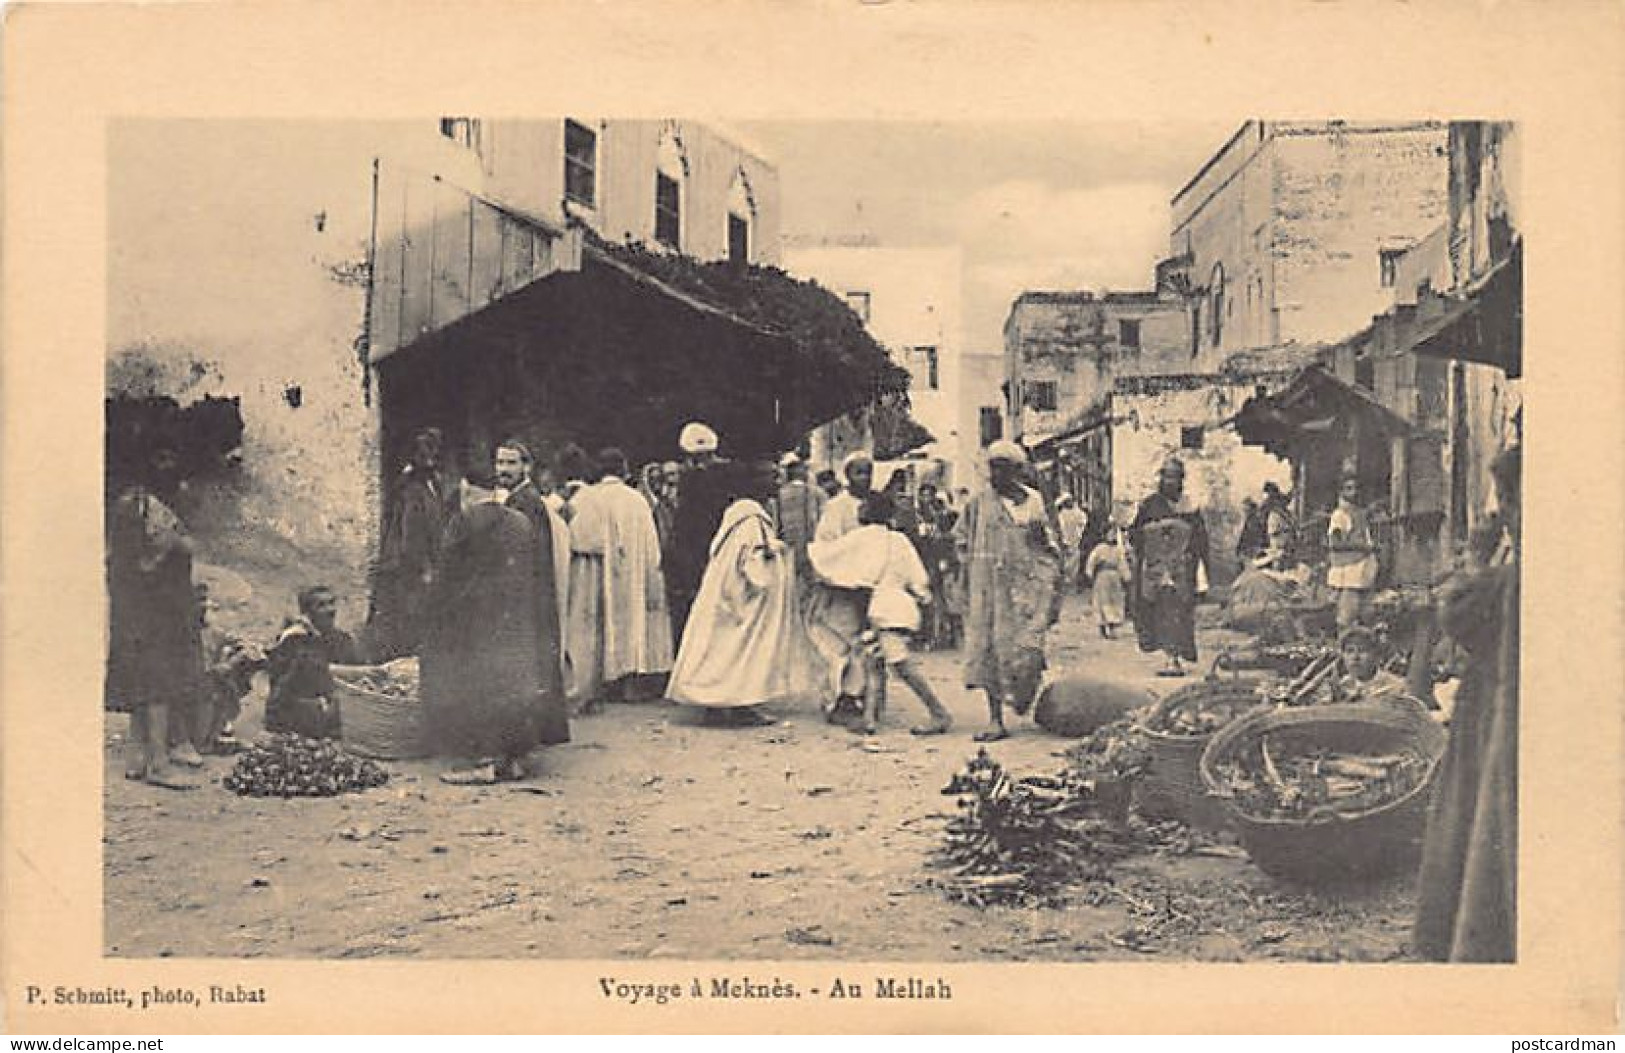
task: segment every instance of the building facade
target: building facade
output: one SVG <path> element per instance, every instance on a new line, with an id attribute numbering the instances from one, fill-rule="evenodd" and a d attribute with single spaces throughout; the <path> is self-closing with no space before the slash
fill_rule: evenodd
<path id="1" fill-rule="evenodd" d="M 1265 484 L 1272 481 L 1287 491 L 1292 487 L 1292 469 L 1285 461 L 1261 449 L 1244 445 L 1235 430 L 1221 425 L 1260 389 L 1279 385 L 1287 373 L 1270 373 L 1247 376 L 1216 374 L 1165 374 L 1122 377 L 1115 382 L 1111 402 L 1110 477 L 1113 485 L 1112 518 L 1125 525 L 1131 521 L 1138 502 L 1156 490 L 1159 467 L 1170 457 L 1176 457 L 1186 466 L 1185 491 L 1202 511 L 1211 542 L 1211 565 L 1215 582 L 1228 581 L 1239 569 L 1233 552 L 1243 524 L 1241 508 L 1244 498 L 1259 499 Z"/>
<path id="2" fill-rule="evenodd" d="M 1021 293 L 1013 303 L 1005 324 L 1006 412 L 1015 436 L 1033 446 L 1052 438 L 1104 404 L 1117 376 L 1181 371 L 1187 365 L 1184 305 L 1176 298 L 1155 293 L 1067 291 L 1034 291 Z"/>
<path id="3" fill-rule="evenodd" d="M 431 118 L 416 122 L 120 121 L 109 130 L 109 393 L 166 394 L 184 401 L 206 395 L 239 397 L 244 429 L 241 467 L 229 481 L 192 497 L 205 558 L 226 563 L 242 560 L 332 580 L 353 607 L 365 602 L 367 567 L 375 552 L 385 483 L 399 469 L 404 440 L 382 378 L 433 338 L 442 389 L 461 390 L 466 376 L 457 358 L 471 337 L 465 323 L 549 275 L 581 266 L 581 239 L 566 228 L 585 225 L 609 242 L 642 241 L 655 251 L 773 263 L 779 254 L 777 173 L 758 154 L 703 126 L 680 121 L 485 121 L 469 118 Z M 456 467 L 487 458 L 486 437 L 456 419 L 447 423 Z"/>
<path id="4" fill-rule="evenodd" d="M 864 239 L 794 237 L 786 239 L 782 264 L 791 274 L 817 282 L 844 299 L 895 361 L 910 371 L 910 413 L 936 440 L 918 453 L 942 462 L 942 474 L 948 483 L 962 475 L 967 456 L 976 451 L 976 435 L 962 431 L 963 338 L 962 327 L 963 270 L 960 251 L 956 248 L 879 246 Z M 816 468 L 835 466 L 849 445 L 825 428 L 814 436 L 812 456 Z M 835 426 L 858 432 L 849 423 Z"/>
<path id="5" fill-rule="evenodd" d="M 1170 258 L 1159 268 L 1159 287 L 1181 292 L 1189 302 L 1188 335 L 1193 369 L 1212 370 L 1229 353 L 1255 347 L 1333 342 L 1356 332 L 1388 306 L 1397 259 L 1443 221 L 1449 208 L 1448 130 L 1444 122 L 1275 122 L 1249 120 L 1171 200 Z"/>

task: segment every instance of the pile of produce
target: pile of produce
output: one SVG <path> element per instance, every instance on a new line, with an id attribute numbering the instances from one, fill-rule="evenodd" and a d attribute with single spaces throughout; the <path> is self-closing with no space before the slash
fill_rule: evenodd
<path id="1" fill-rule="evenodd" d="M 959 797 L 958 812 L 947 824 L 945 843 L 936 862 L 951 873 L 935 882 L 953 900 L 979 907 L 995 904 L 1055 906 L 1066 886 L 1076 881 L 1104 876 L 1110 865 L 1139 848 L 1120 824 L 1103 815 L 1095 784 L 1068 771 L 1060 775 L 1013 778 L 982 749 L 942 792 Z"/>
<path id="2" fill-rule="evenodd" d="M 256 745 L 238 755 L 237 763 L 223 781 L 224 787 L 241 796 L 268 797 L 326 797 L 383 786 L 389 775 L 375 763 L 346 753 L 336 742 L 293 735 L 277 735 L 267 742 Z"/>
<path id="3" fill-rule="evenodd" d="M 1139 723 L 1144 713 L 1137 712 L 1102 727 L 1066 751 L 1064 755 L 1071 769 L 1078 777 L 1097 781 L 1132 781 L 1144 773 L 1151 760 L 1150 746 Z"/>
<path id="4" fill-rule="evenodd" d="M 1232 794 L 1235 806 L 1248 817 L 1263 820 L 1295 820 L 1311 822 L 1321 819 L 1361 814 L 1407 796 L 1427 778 L 1431 760 L 1420 747 L 1406 747 L 1384 755 L 1314 748 L 1293 752 L 1275 745 L 1265 734 L 1234 757 L 1217 766 L 1215 773 Z"/>
<path id="5" fill-rule="evenodd" d="M 404 658 L 379 666 L 371 666 L 340 668 L 334 671 L 335 677 L 348 686 L 377 694 L 400 699 L 416 699 L 419 694 L 419 669 L 417 658 Z"/>
<path id="6" fill-rule="evenodd" d="M 1147 730 L 1171 737 L 1199 737 L 1212 734 L 1239 716 L 1258 706 L 1261 700 L 1255 691 L 1239 689 L 1219 691 L 1201 691 L 1189 690 L 1169 696 L 1168 704 L 1153 711 L 1144 724 Z"/>

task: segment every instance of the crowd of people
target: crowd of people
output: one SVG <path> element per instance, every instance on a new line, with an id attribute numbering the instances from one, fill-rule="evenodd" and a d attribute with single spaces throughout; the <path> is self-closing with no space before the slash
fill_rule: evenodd
<path id="1" fill-rule="evenodd" d="M 319 738 L 341 738 L 344 720 L 332 669 L 416 656 L 429 746 L 457 762 L 441 776 L 451 784 L 481 784 L 522 779 L 535 747 L 569 741 L 569 721 L 613 702 L 664 698 L 695 709 L 709 723 L 756 724 L 768 721 L 766 703 L 816 698 L 828 720 L 868 734 L 877 730 L 892 685 L 909 688 L 926 712 L 915 733 L 942 734 L 953 722 L 914 657 L 919 648 L 966 648 L 967 685 L 986 692 L 990 721 L 981 739 L 1005 736 L 1004 708 L 1027 711 L 1044 668 L 1042 634 L 1055 619 L 1061 596 L 1062 548 L 1044 496 L 1020 479 L 1026 453 L 1010 442 L 989 450 L 987 492 L 954 502 L 929 480 L 910 492 L 902 471 L 876 490 L 874 458 L 860 451 L 812 481 L 802 458 L 724 460 L 715 431 L 696 422 L 678 436 L 682 459 L 646 464 L 637 474 L 615 447 L 590 455 L 570 444 L 544 465 L 516 438 L 497 443 L 488 469 L 447 478 L 442 432 L 420 430 L 388 495 L 366 626 L 353 636 L 336 625 L 340 597 L 326 584 L 299 589 L 296 609 L 264 651 L 211 626 L 206 590 L 192 581 L 192 543 L 173 505 L 175 450 L 158 436 L 110 482 L 109 581 L 111 604 L 108 698 L 132 712 L 130 777 L 171 788 L 191 788 L 203 754 L 235 749 L 234 724 L 255 672 L 269 675 L 265 730 Z"/>
<path id="2" fill-rule="evenodd" d="M 965 686 L 984 694 L 989 720 L 978 742 L 1007 737 L 1006 712 L 1027 713 L 1045 676 L 1045 640 L 1068 588 L 1087 580 L 1101 635 L 1132 621 L 1140 651 L 1162 655 L 1161 675 L 1179 676 L 1197 659 L 1194 608 L 1208 588 L 1210 545 L 1204 517 L 1185 491 L 1185 466 L 1170 457 L 1129 524 L 1093 530 L 1069 498 L 1051 504 L 1036 485 L 1022 446 L 1002 440 L 986 448 L 984 481 L 956 506 L 929 481 L 909 494 L 901 471 L 876 490 L 874 458 L 860 451 L 812 480 L 801 458 L 723 460 L 712 429 L 692 423 L 678 436 L 683 460 L 650 463 L 635 475 L 621 450 L 566 447 L 546 466 L 517 438 L 496 445 L 489 472 L 467 472 L 452 490 L 443 474 L 441 433 L 422 430 L 390 493 L 368 622 L 359 640 L 336 625 L 340 597 L 326 584 L 299 589 L 296 611 L 264 650 L 214 626 L 208 589 L 193 580 L 193 543 L 175 508 L 177 450 L 160 431 L 108 464 L 109 703 L 131 712 L 126 776 L 172 790 L 194 788 L 204 755 L 236 749 L 234 725 L 255 673 L 267 673 L 266 731 L 328 739 L 344 733 L 333 667 L 417 655 L 429 746 L 454 762 L 440 778 L 457 785 L 525 779 L 534 749 L 570 740 L 570 720 L 612 702 L 668 698 L 716 725 L 770 724 L 769 703 L 816 698 L 827 720 L 866 735 L 877 732 L 893 683 L 907 687 L 925 713 L 914 734 L 943 735 L 954 720 L 916 661 L 919 647 L 962 646 Z M 1500 503 L 1442 588 L 1438 624 L 1469 656 L 1428 830 L 1416 943 L 1425 957 L 1507 961 L 1513 952 L 1516 831 L 1518 450 L 1494 465 Z M 1340 639 L 1340 697 L 1403 697 L 1408 685 L 1381 667 L 1382 642 L 1360 623 L 1382 551 L 1350 477 L 1326 523 L 1324 580 Z M 1304 564 L 1288 498 L 1272 484 L 1246 517 L 1236 549 L 1245 569 L 1229 588 L 1232 616 L 1266 614 Z"/>

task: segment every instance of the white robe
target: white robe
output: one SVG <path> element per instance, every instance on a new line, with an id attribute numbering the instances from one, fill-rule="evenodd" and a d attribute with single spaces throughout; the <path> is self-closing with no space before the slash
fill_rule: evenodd
<path id="1" fill-rule="evenodd" d="M 804 584 L 807 593 L 804 614 L 808 634 L 827 667 L 826 704 L 841 695 L 857 697 L 864 694 L 867 681 L 866 665 L 858 659 L 857 638 L 862 631 L 867 598 L 861 593 L 820 581 Z M 827 503 L 815 531 L 815 544 L 825 545 L 838 540 L 858 529 L 862 499 L 844 490 Z"/>
<path id="2" fill-rule="evenodd" d="M 571 501 L 573 512 L 569 525 L 571 558 L 567 644 L 572 672 L 571 695 L 581 700 L 592 699 L 602 685 L 630 675 L 661 673 L 672 667 L 672 643 L 660 559 L 660 544 L 652 512 L 644 498 L 617 477 L 609 477 L 580 491 Z"/>
<path id="3" fill-rule="evenodd" d="M 728 507 L 710 548 L 710 558 L 691 610 L 666 693 L 673 701 L 712 708 L 736 708 L 774 700 L 812 695 L 817 690 L 814 660 L 795 610 L 791 553 L 775 537 L 767 511 L 754 500 L 739 500 Z"/>

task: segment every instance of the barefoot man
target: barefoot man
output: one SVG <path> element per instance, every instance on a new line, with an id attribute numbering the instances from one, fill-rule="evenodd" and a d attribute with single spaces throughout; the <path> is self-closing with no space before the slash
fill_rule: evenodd
<path id="1" fill-rule="evenodd" d="M 1021 482 L 1020 475 L 1027 459 L 1023 448 L 1003 439 L 988 447 L 988 485 L 970 500 L 958 525 L 965 550 L 969 601 L 964 623 L 967 687 L 985 690 L 989 707 L 990 728 L 974 737 L 979 741 L 995 741 L 1008 736 L 1002 715 L 1006 702 L 1019 714 L 1026 713 L 1033 703 L 1045 665 L 1042 639 L 1058 617 L 1061 599 L 1061 557 L 1056 530 L 1039 493 Z"/>

